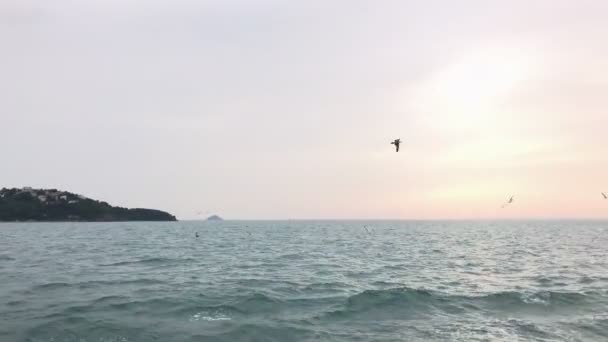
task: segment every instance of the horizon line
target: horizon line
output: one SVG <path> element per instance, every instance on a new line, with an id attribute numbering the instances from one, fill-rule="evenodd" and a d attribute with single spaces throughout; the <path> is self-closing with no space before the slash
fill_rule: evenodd
<path id="1" fill-rule="evenodd" d="M 253 219 L 245 218 L 223 219 L 220 221 L 209 221 L 211 222 L 234 221 L 608 221 L 608 217 L 560 217 L 556 218 L 548 217 L 520 217 L 516 218 L 257 218 Z M 190 221 L 207 222 L 207 219 L 178 219 L 178 221 Z"/>

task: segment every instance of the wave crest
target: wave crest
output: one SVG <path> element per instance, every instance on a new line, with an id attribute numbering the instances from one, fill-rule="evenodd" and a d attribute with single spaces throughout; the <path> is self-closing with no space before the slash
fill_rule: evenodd
<path id="1" fill-rule="evenodd" d="M 158 265 L 171 263 L 178 262 L 191 262 L 196 260 L 190 258 L 180 259 L 158 257 L 156 258 L 149 258 L 138 260 L 124 261 L 107 264 L 102 264 L 99 266 L 106 267 L 120 266 L 135 265 Z"/>
<path id="2" fill-rule="evenodd" d="M 474 296 L 455 295 L 422 289 L 414 289 L 406 287 L 400 287 L 383 290 L 367 290 L 347 298 L 340 309 L 329 313 L 333 316 L 349 316 L 370 313 L 375 315 L 382 314 L 406 319 L 410 314 L 418 317 L 427 313 L 439 311 L 450 314 L 460 313 L 467 311 L 493 311 L 502 312 L 506 310 L 513 312 L 523 311 L 533 313 L 556 312 L 586 305 L 599 299 L 592 293 L 562 292 L 544 291 L 529 293 L 510 291 Z"/>

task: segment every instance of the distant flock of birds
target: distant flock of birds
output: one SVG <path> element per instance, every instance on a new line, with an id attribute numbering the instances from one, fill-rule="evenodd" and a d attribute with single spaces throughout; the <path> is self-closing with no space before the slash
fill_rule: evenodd
<path id="1" fill-rule="evenodd" d="M 402 139 L 398 138 L 393 141 L 390 144 L 395 146 L 396 152 L 399 152 L 401 141 L 401 140 Z M 501 207 L 501 208 L 505 208 L 511 205 L 514 201 L 514 196 L 511 196 L 508 201 L 504 203 Z M 604 200 L 608 200 L 608 195 L 607 195 L 603 192 L 600 194 L 603 196 Z M 366 233 L 371 233 L 367 226 L 364 226 L 364 229 L 368 232 Z M 198 232 L 194 235 L 198 238 L 199 237 Z M 198 215 L 202 214 L 202 212 L 197 212 Z"/>
<path id="2" fill-rule="evenodd" d="M 400 145 L 401 143 L 401 139 L 399 138 L 391 142 L 390 144 L 394 145 L 396 149 L 396 152 L 399 152 Z M 510 205 L 514 202 L 514 196 L 511 196 L 509 200 L 504 204 L 500 207 L 503 208 L 504 208 Z M 608 199 L 608 195 L 607 195 L 603 192 L 601 193 L 605 201 L 606 200 Z"/>

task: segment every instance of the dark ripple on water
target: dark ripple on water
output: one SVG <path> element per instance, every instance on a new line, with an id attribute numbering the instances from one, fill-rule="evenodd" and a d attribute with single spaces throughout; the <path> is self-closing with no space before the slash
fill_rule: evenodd
<path id="1" fill-rule="evenodd" d="M 181 259 L 163 258 L 145 258 L 145 259 L 129 261 L 123 261 L 107 264 L 101 264 L 98 266 L 105 267 L 125 266 L 132 265 L 149 265 L 154 266 L 159 265 L 178 264 L 188 262 L 194 262 L 197 260 L 190 258 Z"/>
<path id="2" fill-rule="evenodd" d="M 535 340 L 540 341 L 608 341 L 608 269 L 603 234 L 608 233 L 604 222 L 485 223 L 479 222 L 383 222 L 278 222 L 90 224 L 2 224 L 0 230 L 6 239 L 0 240 L 0 342 L 25 341 L 125 341 L 487 341 Z M 363 225 L 371 226 L 372 234 L 366 232 Z M 192 238 L 197 230 L 202 238 Z M 45 239 L 36 238 L 44 231 Z"/>

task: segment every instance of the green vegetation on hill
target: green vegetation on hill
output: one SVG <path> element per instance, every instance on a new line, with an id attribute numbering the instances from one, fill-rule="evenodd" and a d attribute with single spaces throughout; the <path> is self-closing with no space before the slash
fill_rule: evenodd
<path id="1" fill-rule="evenodd" d="M 14 188 L 10 189 L 2 188 L 0 192 L 0 221 L 173 221 L 177 219 L 168 213 L 158 210 L 137 208 L 133 209 L 112 206 L 107 203 L 87 198 L 73 193 L 51 189 Z"/>

